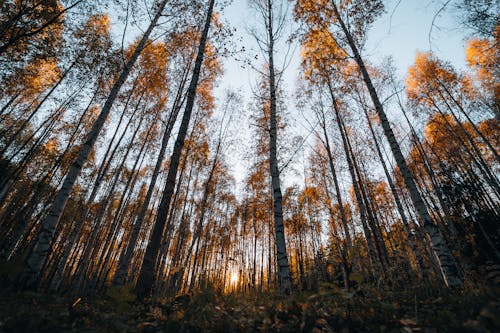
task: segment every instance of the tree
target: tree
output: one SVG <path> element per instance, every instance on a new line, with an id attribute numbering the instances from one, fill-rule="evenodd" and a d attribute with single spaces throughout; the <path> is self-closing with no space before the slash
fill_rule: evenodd
<path id="1" fill-rule="evenodd" d="M 479 100 L 484 100 L 489 109 L 492 110 L 497 121 L 500 121 L 500 85 L 498 82 L 498 73 L 500 46 L 500 23 L 497 27 L 497 32 L 493 41 L 486 39 L 473 38 L 467 43 L 466 52 L 466 60 L 468 65 L 473 71 L 473 77 L 477 83 L 479 91 L 477 92 L 472 89 L 471 97 L 476 97 L 478 94 Z"/>
<path id="2" fill-rule="evenodd" d="M 334 0 L 327 5 L 322 2 L 318 12 L 312 10 L 320 3 L 305 0 L 297 2 L 296 9 L 296 16 L 309 24 L 316 26 L 328 27 L 332 24 L 336 24 L 338 29 L 335 33 L 337 44 L 342 46 L 346 49 L 350 50 L 371 98 L 388 142 L 399 169 L 402 173 L 405 184 L 422 223 L 430 239 L 433 251 L 438 261 L 445 284 L 450 287 L 460 286 L 462 282 L 452 254 L 431 217 L 414 181 L 387 117 L 360 52 L 360 43 L 363 39 L 367 28 L 375 19 L 377 15 L 381 13 L 383 6 L 379 0 L 369 1 L 354 1 L 338 5 Z"/>
<path id="3" fill-rule="evenodd" d="M 273 205 L 276 245 L 278 268 L 278 279 L 283 290 L 288 294 L 291 290 L 291 279 L 286 248 L 285 233 L 283 219 L 283 211 L 282 194 L 279 175 L 280 171 L 278 166 L 277 151 L 277 99 L 276 95 L 277 85 L 275 62 L 275 44 L 279 39 L 283 32 L 285 19 L 284 4 L 270 0 L 259 0 L 252 3 L 260 17 L 265 30 L 261 39 L 255 32 L 254 36 L 259 44 L 262 52 L 266 55 L 267 61 L 266 65 L 268 70 L 266 86 L 269 88 L 268 96 L 263 107 L 269 109 L 269 162 L 273 196 Z"/>
<path id="4" fill-rule="evenodd" d="M 78 155 L 67 174 L 63 184 L 56 197 L 49 214 L 43 222 L 43 227 L 40 232 L 32 251 L 26 262 L 26 267 L 24 279 L 27 286 L 35 287 L 39 280 L 41 271 L 49 252 L 56 225 L 59 221 L 62 213 L 71 193 L 76 180 L 93 147 L 102 128 L 121 87 L 125 82 L 133 66 L 144 48 L 164 9 L 168 1 L 164 0 L 159 4 L 154 17 L 134 51 L 132 55 L 123 68 L 118 78 L 115 82 L 101 111 L 97 119 L 88 135 L 84 144 L 79 151 Z"/>
<path id="5" fill-rule="evenodd" d="M 485 37 L 489 37 L 494 34 L 500 23 L 500 17 L 498 13 L 500 12 L 500 5 L 495 0 L 461 0 L 456 5 L 462 23 L 467 27 L 480 36 Z"/>
<path id="6" fill-rule="evenodd" d="M 208 4 L 206 18 L 201 36 L 193 73 L 189 87 L 186 101 L 186 105 L 176 141 L 175 140 L 174 150 L 170 159 L 169 169 L 165 186 L 160 204 L 160 208 L 147 246 L 140 272 L 138 282 L 136 288 L 136 292 L 142 297 L 150 296 L 152 291 L 158 270 L 157 264 L 158 255 L 161 248 L 161 240 L 168 214 L 170 204 L 174 190 L 179 163 L 192 112 L 197 91 L 198 83 L 204 56 L 212 15 L 215 0 L 210 0 Z"/>

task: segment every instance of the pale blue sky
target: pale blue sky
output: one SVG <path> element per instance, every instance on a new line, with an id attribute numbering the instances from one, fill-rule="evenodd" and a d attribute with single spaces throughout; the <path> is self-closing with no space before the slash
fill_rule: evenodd
<path id="1" fill-rule="evenodd" d="M 452 62 L 455 66 L 464 67 L 465 32 L 458 29 L 458 24 L 450 9 L 435 19 L 435 24 L 431 36 L 431 43 L 429 39 L 429 34 L 435 14 L 440 7 L 441 1 L 425 1 L 403 0 L 395 9 L 397 1 L 387 1 L 386 14 L 376 21 L 369 35 L 365 55 L 374 60 L 381 57 L 389 55 L 393 56 L 399 69 L 404 73 L 409 65 L 414 62 L 416 52 L 432 50 L 441 59 Z M 394 13 L 391 21 L 391 14 L 395 8 Z"/>
<path id="2" fill-rule="evenodd" d="M 435 19 L 435 26 L 432 31 L 431 44 L 429 40 L 429 34 L 434 16 L 440 7 L 441 1 L 431 0 L 402 0 L 397 6 L 398 0 L 385 1 L 386 5 L 386 13 L 378 19 L 370 30 L 365 49 L 363 53 L 366 59 L 376 63 L 384 57 L 391 55 L 402 76 L 414 61 L 416 52 L 432 50 L 440 58 L 447 61 L 460 68 L 464 66 L 464 49 L 466 32 L 458 29 L 458 25 L 451 12 L 452 1 L 448 9 Z M 255 14 L 248 8 L 248 0 L 234 0 L 231 6 L 225 9 L 223 16 L 231 25 L 237 29 L 236 37 L 241 37 L 245 44 L 254 44 L 252 39 L 246 31 L 245 26 L 258 24 Z M 222 80 L 222 86 L 230 85 L 234 87 L 245 86 L 254 79 L 254 74 L 248 69 L 243 69 L 233 60 L 229 59 L 224 62 L 226 71 L 225 76 Z M 297 49 L 294 60 L 287 72 L 287 76 L 291 79 L 297 76 L 299 60 L 299 53 Z"/>
<path id="3" fill-rule="evenodd" d="M 450 7 L 435 19 L 435 24 L 429 42 L 429 34 L 435 14 L 439 9 L 442 2 L 434 0 L 400 0 L 385 1 L 386 7 L 386 13 L 378 19 L 370 30 L 366 45 L 363 54 L 366 61 L 378 64 L 385 57 L 392 56 L 399 75 L 402 80 L 406 74 L 407 68 L 414 63 L 416 52 L 432 50 L 438 57 L 451 63 L 458 68 L 464 68 L 464 52 L 466 32 L 457 28 L 459 26 L 452 12 Z M 245 27 L 259 24 L 255 14 L 248 8 L 248 0 L 234 0 L 231 6 L 225 9 L 223 17 L 228 20 L 231 25 L 237 29 L 236 37 L 241 37 L 247 50 L 254 44 L 253 39 L 248 34 Z M 249 68 L 241 68 L 239 63 L 231 59 L 224 60 L 225 74 L 220 82 L 216 95 L 220 97 L 226 88 L 241 89 L 246 97 L 250 97 L 250 87 L 255 81 L 256 73 Z M 290 96 L 294 92 L 300 59 L 298 47 L 292 61 L 285 74 L 285 88 Z M 236 179 L 241 181 L 246 173 L 245 164 L 235 150 L 230 156 Z M 304 135 L 305 130 L 301 127 L 292 128 L 292 134 Z M 241 131 L 242 142 L 249 141 L 249 131 Z M 298 154 L 297 158 L 300 162 L 304 158 L 302 154 Z M 287 177 L 293 181 L 298 180 L 294 177 Z M 248 124 L 239 124 L 239 126 L 248 127 Z M 263 58 L 255 63 L 263 63 Z M 293 108 L 293 101 L 289 104 Z"/>
<path id="4" fill-rule="evenodd" d="M 456 0 L 452 0 L 448 9 L 436 18 L 430 42 L 429 33 L 435 15 L 444 0 L 388 0 L 384 2 L 386 6 L 386 13 L 377 19 L 370 30 L 363 54 L 365 61 L 376 64 L 380 63 L 384 57 L 392 56 L 400 78 L 403 79 L 409 66 L 413 64 L 417 51 L 427 51 L 432 49 L 439 58 L 450 62 L 456 67 L 460 68 L 464 67 L 464 55 L 465 39 L 467 32 L 460 28 L 452 12 L 451 7 Z M 249 113 L 247 108 L 251 94 L 251 86 L 255 83 L 257 75 L 255 71 L 248 67 L 242 68 L 241 63 L 232 58 L 223 59 L 225 74 L 219 81 L 215 94 L 221 104 L 226 89 L 240 90 L 245 98 L 238 125 L 239 141 L 228 155 L 237 181 L 241 182 L 246 174 L 246 163 L 242 160 L 241 147 L 250 141 L 250 134 L 248 120 Z M 254 40 L 248 33 L 246 27 L 257 26 L 261 23 L 255 12 L 248 7 L 248 0 L 234 0 L 230 6 L 224 9 L 221 19 L 237 29 L 234 38 L 238 46 L 245 46 L 246 54 L 238 54 L 238 58 L 252 58 L 257 52 Z M 291 62 L 284 75 L 283 86 L 289 97 L 295 92 L 295 83 L 299 74 L 300 54 L 297 46 Z M 117 38 L 123 33 L 123 25 L 113 17 L 114 25 L 113 31 Z M 304 135 L 305 129 L 292 123 L 290 135 Z M 130 41 L 137 32 L 135 28 L 129 26 L 126 41 Z M 294 102 L 290 98 L 290 105 L 293 120 L 300 122 L 300 115 L 293 115 Z M 260 58 L 253 63 L 257 68 L 263 65 L 264 59 Z M 283 46 L 276 50 L 278 61 L 284 50 Z M 305 152 L 301 152 L 296 156 L 299 163 L 303 160 Z M 290 16 L 294 8 L 290 7 L 289 12 Z M 296 177 L 287 177 L 294 182 Z M 291 185 L 289 181 L 286 185 Z"/>

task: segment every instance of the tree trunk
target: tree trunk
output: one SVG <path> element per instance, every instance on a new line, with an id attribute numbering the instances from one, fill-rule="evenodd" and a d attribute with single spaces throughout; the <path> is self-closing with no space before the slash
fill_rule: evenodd
<path id="1" fill-rule="evenodd" d="M 269 72 L 270 114 L 270 127 L 269 131 L 270 143 L 270 156 L 269 161 L 271 178 L 273 195 L 273 203 L 275 236 L 278 266 L 278 280 L 285 293 L 290 293 L 291 289 L 291 279 L 287 254 L 284 227 L 283 218 L 282 195 L 279 174 L 279 170 L 277 156 L 277 120 L 276 89 L 274 59 L 274 40 L 275 38 L 273 30 L 273 10 L 271 0 L 267 0 L 267 13 L 268 23 L 267 21 L 269 44 L 268 52 Z"/>
<path id="2" fill-rule="evenodd" d="M 359 184 L 356 177 L 355 170 L 353 163 L 350 156 L 348 144 L 346 138 L 344 134 L 342 123 L 340 117 L 340 111 L 337 104 L 336 98 L 333 93 L 333 89 L 331 85 L 330 81 L 327 81 L 329 91 L 332 101 L 333 107 L 335 114 L 338 127 L 340 132 L 348 166 L 349 171 L 351 178 L 354 191 L 358 205 L 360 215 L 360 219 L 362 224 L 363 230 L 367 244 L 370 261 L 374 269 L 376 269 L 377 263 L 375 253 L 375 247 L 372 238 L 370 229 L 367 222 L 367 216 L 364 204 L 360 193 Z"/>
<path id="3" fill-rule="evenodd" d="M 452 254 L 437 227 L 434 223 L 424 203 L 398 144 L 379 98 L 353 38 L 338 11 L 337 7 L 333 1 L 334 13 L 347 39 L 349 45 L 354 54 L 355 60 L 359 68 L 381 122 L 386 137 L 390 145 L 390 147 L 410 194 L 411 199 L 431 242 L 433 252 L 439 264 L 442 276 L 446 285 L 449 287 L 461 286 L 463 283 L 457 268 Z"/>
<path id="4" fill-rule="evenodd" d="M 351 236 L 349 232 L 348 223 L 344 208 L 342 197 L 336 171 L 335 169 L 333 157 L 326 129 L 326 125 L 323 121 L 322 127 L 325 139 L 325 147 L 327 151 L 328 158 L 330 170 L 331 171 L 335 189 L 340 212 L 342 225 L 343 225 L 344 233 L 346 239 L 348 251 L 352 248 L 352 243 Z"/>
<path id="5" fill-rule="evenodd" d="M 394 198 L 396 205 L 396 207 L 400 215 L 402 223 L 404 227 L 407 234 L 408 240 L 413 253 L 415 257 L 416 262 L 419 272 L 423 272 L 423 264 L 420 252 L 415 241 L 414 235 L 409 224 L 398 194 L 396 187 L 390 175 L 385 162 L 374 130 L 367 111 L 368 110 L 364 109 L 365 114 L 368 125 L 373 138 L 376 150 L 381 163 L 388 183 Z"/>
<path id="6" fill-rule="evenodd" d="M 191 116 L 194 105 L 198 83 L 211 21 L 214 4 L 215 0 L 210 0 L 208 5 L 207 16 L 201 37 L 192 78 L 188 90 L 186 106 L 172 155 L 170 160 L 170 164 L 165 187 L 160 204 L 159 209 L 150 237 L 146 250 L 140 272 L 136 288 L 137 294 L 141 297 L 146 297 L 151 295 L 157 273 L 158 267 L 156 267 L 157 258 L 161 247 L 161 238 L 162 238 L 171 200 L 174 190 L 177 173 L 181 155 Z"/>
<path id="7" fill-rule="evenodd" d="M 119 260 L 117 270 L 113 280 L 114 283 L 118 285 L 123 285 L 126 281 L 128 269 L 132 261 L 133 251 L 136 245 L 139 234 L 142 227 L 145 216 L 150 203 L 160 170 L 164 160 L 166 150 L 171 133 L 177 118 L 178 114 L 183 102 L 181 98 L 186 77 L 185 76 L 177 92 L 177 95 L 172 107 L 172 110 L 169 116 L 167 124 L 162 140 L 155 166 L 148 188 L 145 199 L 141 207 L 141 209 L 133 225 L 132 232 L 125 251 Z"/>
<path id="8" fill-rule="evenodd" d="M 147 29 L 128 62 L 125 65 L 119 77 L 115 82 L 99 115 L 88 135 L 85 142 L 79 151 L 76 159 L 71 166 L 59 191 L 48 215 L 42 223 L 42 227 L 35 243 L 34 247 L 27 260 L 25 269 L 23 275 L 23 284 L 30 288 L 36 288 L 39 281 L 44 263 L 51 251 L 51 244 L 55 229 L 61 217 L 67 202 L 82 168 L 86 161 L 109 114 L 120 89 L 127 79 L 132 68 L 146 44 L 150 35 L 157 23 L 168 0 L 163 0 L 159 6 L 155 16 Z"/>

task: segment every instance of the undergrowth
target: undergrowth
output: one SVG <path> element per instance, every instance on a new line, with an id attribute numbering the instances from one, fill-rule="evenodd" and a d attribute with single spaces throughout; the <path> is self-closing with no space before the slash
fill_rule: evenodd
<path id="1" fill-rule="evenodd" d="M 148 301 L 137 301 L 128 290 L 111 289 L 101 298 L 85 298 L 74 296 L 60 296 L 25 292 L 2 294 L 0 300 L 0 332 L 203 332 L 387 332 L 500 332 L 500 308 L 498 288 L 487 287 L 454 291 L 420 288 L 414 288 L 403 291 L 395 291 L 367 285 L 348 292 L 333 285 L 324 285 L 315 292 L 298 292 L 288 296 L 277 293 L 222 294 L 211 288 L 175 297 L 156 298 Z"/>

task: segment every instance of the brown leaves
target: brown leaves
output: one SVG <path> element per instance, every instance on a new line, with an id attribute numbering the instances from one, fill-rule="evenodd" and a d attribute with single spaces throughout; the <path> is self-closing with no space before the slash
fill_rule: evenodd
<path id="1" fill-rule="evenodd" d="M 114 305 L 118 313 L 123 313 L 131 310 L 131 305 L 133 301 L 135 301 L 136 297 L 132 290 L 129 286 L 118 287 L 114 286 L 114 287 L 109 288 L 106 294 L 110 299 Z"/>
<path id="2" fill-rule="evenodd" d="M 364 285 L 368 296 L 362 299 L 356 296 L 347 301 L 338 295 L 307 298 L 308 293 L 297 293 L 289 298 L 271 294 L 221 296 L 216 294 L 205 294 L 201 292 L 194 295 L 143 304 L 136 304 L 128 314 L 118 312 L 114 304 L 97 299 L 93 301 L 70 299 L 30 293 L 10 295 L 4 295 L 0 301 L 0 329 L 6 332 L 31 331 L 60 331 L 66 329 L 94 332 L 242 332 L 459 332 L 496 332 L 500 327 L 498 316 L 499 304 L 495 299 L 495 292 L 490 290 L 488 294 L 477 290 L 463 294 L 454 294 L 429 296 L 429 290 L 425 291 L 426 298 L 418 302 L 418 311 L 415 312 L 414 292 L 392 292 L 388 290 L 380 290 L 370 285 Z M 417 312 L 418 320 L 414 317 Z"/>

